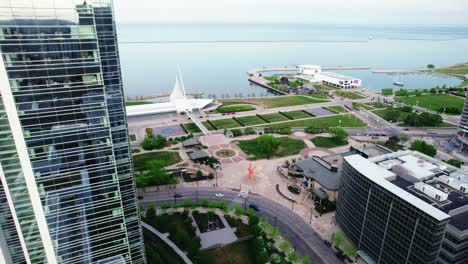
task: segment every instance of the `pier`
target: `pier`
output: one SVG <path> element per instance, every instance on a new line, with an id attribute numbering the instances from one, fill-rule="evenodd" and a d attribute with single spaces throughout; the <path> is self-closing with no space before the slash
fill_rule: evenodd
<path id="1" fill-rule="evenodd" d="M 299 66 L 295 66 L 297 67 L 282 67 L 284 68 L 278 67 L 267 67 L 249 70 L 247 73 L 250 76 L 258 76 L 260 73 L 265 72 L 286 72 L 290 71 L 295 72 L 299 72 L 300 70 Z M 367 66 L 324 66 L 323 65 L 322 70 L 367 70 L 371 68 Z"/>
<path id="2" fill-rule="evenodd" d="M 374 73 L 381 74 L 424 74 L 429 73 L 423 70 L 376 70 L 372 72 Z"/>

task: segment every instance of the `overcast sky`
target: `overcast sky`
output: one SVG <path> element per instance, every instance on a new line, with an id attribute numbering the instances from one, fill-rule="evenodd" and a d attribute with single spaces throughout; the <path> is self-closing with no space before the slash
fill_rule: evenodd
<path id="1" fill-rule="evenodd" d="M 115 9 L 118 23 L 161 22 L 286 22 L 305 23 L 360 24 L 364 23 L 369 24 L 451 24 L 468 25 L 468 0 L 114 0 Z"/>

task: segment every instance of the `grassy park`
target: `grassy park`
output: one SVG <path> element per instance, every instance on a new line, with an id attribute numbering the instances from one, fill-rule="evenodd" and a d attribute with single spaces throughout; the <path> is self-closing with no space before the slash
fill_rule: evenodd
<path id="1" fill-rule="evenodd" d="M 256 105 L 260 106 L 264 108 L 272 108 L 292 106 L 299 105 L 319 103 L 328 102 L 328 100 L 314 98 L 306 96 L 301 96 L 287 96 L 264 98 L 240 99 L 225 99 L 221 101 L 225 106 L 243 104 L 249 104 Z"/>
<path id="2" fill-rule="evenodd" d="M 447 67 L 434 69 L 435 72 L 439 73 L 453 76 L 457 77 L 462 78 L 467 74 L 468 74 L 468 63 L 464 63 L 462 64 L 458 64 Z"/>
<path id="3" fill-rule="evenodd" d="M 139 101 L 137 102 L 126 102 L 125 105 L 128 106 L 135 106 L 139 105 L 152 104 L 152 102 Z"/>
<path id="4" fill-rule="evenodd" d="M 241 104 L 239 105 L 235 105 L 221 106 L 216 109 L 216 112 L 223 113 L 239 112 L 255 110 L 255 108 L 250 105 Z"/>
<path id="5" fill-rule="evenodd" d="M 313 118 L 287 122 L 276 124 L 269 125 L 268 127 L 278 129 L 282 128 L 301 127 L 313 127 L 318 128 L 339 127 L 337 126 L 346 127 L 366 127 L 367 124 L 355 116 L 351 114 L 345 114 L 341 115 L 332 116 Z"/>
<path id="6" fill-rule="evenodd" d="M 300 119 L 313 117 L 314 116 L 306 112 L 301 110 L 298 110 L 296 111 L 282 112 L 283 114 L 292 119 Z"/>
<path id="7" fill-rule="evenodd" d="M 225 119 L 211 120 L 210 122 L 216 126 L 217 127 L 212 129 L 212 126 L 206 123 L 209 123 L 206 121 L 202 123 L 210 130 L 221 129 L 226 129 L 230 128 L 241 127 L 242 125 L 240 124 L 232 118 L 229 118 Z"/>
<path id="8" fill-rule="evenodd" d="M 189 133 L 193 133 L 192 134 L 201 132 L 201 131 L 195 123 L 185 123 L 187 124 L 183 124 L 184 129 Z"/>
<path id="9" fill-rule="evenodd" d="M 348 91 L 337 91 L 337 93 L 339 96 L 348 98 L 354 100 L 358 99 L 362 99 L 366 97 L 359 95 L 359 94 Z"/>
<path id="10" fill-rule="evenodd" d="M 464 103 L 464 99 L 455 96 L 443 94 L 425 94 L 425 95 L 405 97 L 396 97 L 396 100 L 402 102 L 414 105 L 435 111 L 439 111 L 445 108 L 452 108 L 463 109 Z"/>
<path id="11" fill-rule="evenodd" d="M 328 106 L 330 107 L 325 107 L 325 109 L 327 109 L 331 111 L 339 114 L 343 113 L 347 113 L 349 111 L 344 108 L 340 106 Z"/>
<path id="12" fill-rule="evenodd" d="M 246 116 L 244 117 L 236 117 L 236 118 L 239 122 L 245 126 L 250 126 L 255 125 L 267 123 L 264 120 L 257 116 Z"/>
<path id="13" fill-rule="evenodd" d="M 254 264 L 256 255 L 253 251 L 254 246 L 253 243 L 253 239 L 250 239 L 232 244 L 227 246 L 203 251 L 200 254 L 200 258 L 204 260 L 206 264 L 233 264 L 237 263 L 250 264 Z"/>
<path id="14" fill-rule="evenodd" d="M 273 113 L 271 114 L 267 114 L 261 115 L 263 119 L 267 120 L 270 123 L 285 121 L 287 121 L 290 119 L 285 116 L 279 113 Z"/>
<path id="15" fill-rule="evenodd" d="M 145 165 L 148 161 L 157 160 L 165 162 L 165 166 L 169 166 L 177 163 L 182 161 L 182 160 L 177 152 L 171 152 L 165 151 L 167 152 L 153 152 L 135 155 L 133 157 L 134 164 L 135 170 L 143 170 L 145 169 Z"/>
<path id="16" fill-rule="evenodd" d="M 249 140 L 245 140 L 239 141 L 238 146 L 248 155 L 252 155 L 251 159 L 254 160 L 289 156 L 298 154 L 300 151 L 306 147 L 306 144 L 301 140 L 292 139 L 287 137 L 277 137 L 278 142 L 277 147 L 272 149 L 271 151 L 263 151 L 261 146 L 261 142 L 258 141 L 258 138 Z"/>

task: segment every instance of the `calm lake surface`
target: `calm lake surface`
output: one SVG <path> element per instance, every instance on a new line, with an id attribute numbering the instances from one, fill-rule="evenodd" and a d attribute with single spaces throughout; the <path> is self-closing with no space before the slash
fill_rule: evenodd
<path id="1" fill-rule="evenodd" d="M 401 81 L 405 83 L 405 88 L 429 88 L 439 85 L 458 85 L 461 80 L 424 74 L 398 75 L 373 74 L 372 70 L 393 69 L 418 69 L 425 68 L 427 64 L 445 66 L 468 61 L 468 27 L 442 26 L 433 27 L 421 26 L 363 26 L 268 24 L 147 24 L 141 25 L 118 25 L 121 60 L 125 92 L 129 96 L 163 93 L 169 92 L 173 87 L 178 65 L 181 69 L 187 91 L 203 92 L 205 98 L 214 95 L 218 97 L 237 96 L 263 96 L 267 94 L 265 89 L 248 83 L 246 71 L 255 68 L 292 66 L 306 64 L 317 64 L 327 66 L 370 66 L 371 70 L 337 71 L 337 72 L 362 78 L 364 87 L 376 90 L 392 86 L 393 81 Z"/>

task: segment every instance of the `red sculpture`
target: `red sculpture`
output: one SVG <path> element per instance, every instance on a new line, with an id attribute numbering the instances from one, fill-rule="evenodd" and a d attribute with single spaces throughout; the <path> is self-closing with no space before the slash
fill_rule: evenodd
<path id="1" fill-rule="evenodd" d="M 253 168 L 251 163 L 249 163 L 248 172 L 248 179 L 249 181 L 252 180 L 256 181 L 256 177 L 255 168 L 254 166 Z"/>

